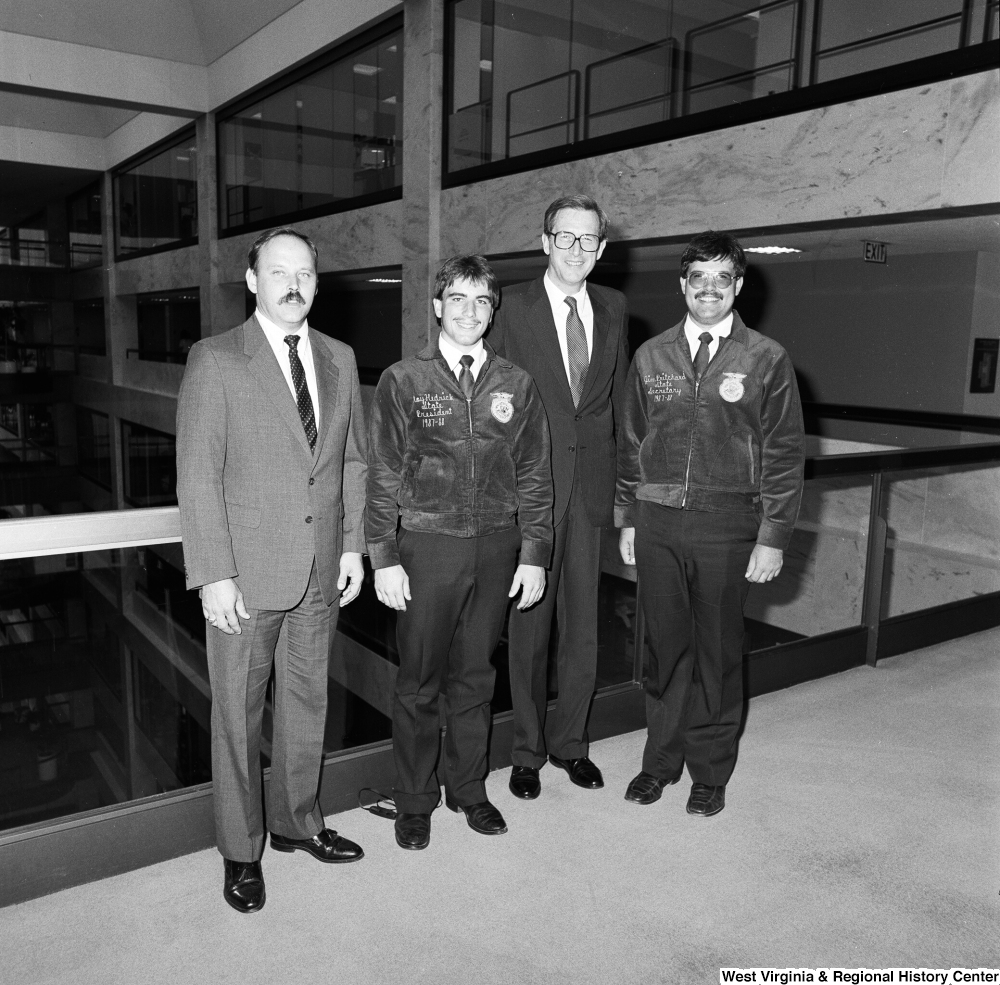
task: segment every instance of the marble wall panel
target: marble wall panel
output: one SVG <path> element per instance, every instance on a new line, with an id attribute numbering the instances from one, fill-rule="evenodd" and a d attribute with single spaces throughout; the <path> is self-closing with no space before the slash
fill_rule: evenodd
<path id="1" fill-rule="evenodd" d="M 156 291 L 198 286 L 201 282 L 201 253 L 199 246 L 195 245 L 121 261 L 116 264 L 116 295 L 142 294 Z"/>
<path id="2" fill-rule="evenodd" d="M 292 223 L 296 228 L 313 239 L 319 252 L 319 272 L 344 271 L 402 264 L 403 255 L 401 240 L 401 201 L 393 201 L 350 211 Z M 244 279 L 249 248 L 261 231 L 256 231 L 220 239 L 218 245 L 218 283 L 241 283 Z"/>
<path id="3" fill-rule="evenodd" d="M 802 524 L 833 528 L 847 532 L 864 535 L 867 530 L 871 497 L 871 482 L 863 475 L 812 479 L 805 483 L 798 521 Z"/>
<path id="4" fill-rule="evenodd" d="M 985 175 L 987 183 L 992 183 L 994 202 L 1000 195 L 1000 181 L 997 170 L 997 161 L 1000 148 L 1000 74 L 994 72 L 962 77 L 951 82 L 949 114 L 941 183 L 941 202 L 943 206 L 979 203 Z"/>
<path id="5" fill-rule="evenodd" d="M 996 118 L 1000 112 L 1000 74 L 992 72 L 965 79 L 949 80 L 705 134 L 696 135 L 445 190 L 441 196 L 442 254 L 472 251 L 499 253 L 536 249 L 544 207 L 557 196 L 573 191 L 592 191 L 613 217 L 613 240 L 683 235 L 709 228 L 742 228 L 928 210 L 960 202 L 965 205 L 997 201 L 996 170 L 982 166 L 996 155 Z"/>
<path id="6" fill-rule="evenodd" d="M 132 390 L 159 394 L 177 398 L 185 366 L 131 358 L 123 364 L 122 387 Z M 172 426 L 169 431 L 174 432 Z"/>

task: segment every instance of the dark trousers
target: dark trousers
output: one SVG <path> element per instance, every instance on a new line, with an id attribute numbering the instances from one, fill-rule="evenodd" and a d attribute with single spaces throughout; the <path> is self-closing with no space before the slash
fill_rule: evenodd
<path id="1" fill-rule="evenodd" d="M 686 762 L 692 781 L 712 785 L 726 785 L 735 765 L 743 699 L 742 676 L 743 607 L 749 587 L 745 574 L 760 524 L 754 516 L 675 509 L 639 501 L 636 526 L 635 549 L 641 605 L 646 624 L 649 659 L 646 698 L 648 735 L 641 768 L 662 779 L 678 779 Z"/>
<path id="2" fill-rule="evenodd" d="M 495 676 L 491 658 L 500 637 L 520 541 L 520 532 L 513 527 L 495 534 L 468 538 L 401 530 L 398 536 L 400 560 L 409 577 L 412 598 L 397 618 L 397 646 L 400 660 L 393 707 L 393 744 L 396 775 L 394 798 L 398 811 L 410 813 L 430 813 L 437 806 L 441 780 L 448 796 L 456 805 L 467 806 L 486 800 L 487 750 Z M 444 692 L 446 728 L 440 782 L 436 770 L 441 751 L 439 695 Z"/>
<path id="3" fill-rule="evenodd" d="M 211 718 L 214 809 L 218 848 L 224 857 L 239 861 L 257 861 L 262 855 L 265 831 L 261 792 L 260 737 L 267 686 L 273 665 L 275 673 L 271 769 L 266 808 L 268 830 L 291 839 L 311 838 L 325 826 L 317 798 L 327 706 L 327 679 L 330 645 L 340 608 L 324 603 L 314 563 L 305 595 L 292 610 L 279 611 L 248 608 L 250 620 L 241 620 L 242 634 L 230 636 L 207 626 L 207 655 L 213 702 Z"/>
<path id="4" fill-rule="evenodd" d="M 582 499 L 575 486 L 566 514 L 555 528 L 553 556 L 543 600 L 525 612 L 512 607 L 508 626 L 510 679 L 514 720 L 513 765 L 539 768 L 545 763 L 546 751 L 565 759 L 588 756 L 587 721 L 595 688 L 597 660 L 598 592 L 600 573 L 601 527 L 594 527 L 587 518 Z M 558 695 L 555 709 L 547 719 L 547 688 L 549 641 L 554 613 L 558 622 L 559 639 L 556 661 Z"/>

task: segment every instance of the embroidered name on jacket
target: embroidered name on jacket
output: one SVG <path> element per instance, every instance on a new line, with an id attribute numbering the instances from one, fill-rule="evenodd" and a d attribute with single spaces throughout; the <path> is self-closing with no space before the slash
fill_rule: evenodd
<path id="1" fill-rule="evenodd" d="M 413 399 L 415 414 L 424 428 L 444 426 L 446 416 L 453 415 L 453 408 L 451 404 L 456 398 L 445 392 L 415 395 Z"/>
<path id="2" fill-rule="evenodd" d="M 681 392 L 679 384 L 684 380 L 684 376 L 678 374 L 659 373 L 643 375 L 643 382 L 648 396 L 655 402 L 664 402 L 672 400 L 674 396 Z"/>

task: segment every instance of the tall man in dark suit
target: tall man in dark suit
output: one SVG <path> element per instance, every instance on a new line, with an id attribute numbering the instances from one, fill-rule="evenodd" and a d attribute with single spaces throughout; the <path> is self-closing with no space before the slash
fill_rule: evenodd
<path id="1" fill-rule="evenodd" d="M 309 239 L 289 227 L 262 233 L 249 252 L 246 281 L 258 300 L 255 314 L 242 325 L 192 346 L 178 402 L 177 437 L 179 501 L 188 589 L 198 588 L 207 622 L 207 654 L 213 698 L 212 739 L 214 806 L 218 847 L 224 858 L 224 899 L 239 912 L 254 912 L 265 904 L 265 891 L 260 862 L 265 832 L 261 804 L 260 732 L 267 686 L 273 664 L 275 677 L 271 777 L 267 795 L 267 820 L 273 850 L 304 850 L 322 862 L 348 862 L 363 857 L 362 848 L 326 828 L 317 795 L 326 714 L 329 649 L 340 607 L 355 599 L 361 586 L 367 443 L 355 358 L 350 348 L 309 328 L 306 319 L 317 289 L 316 250 Z"/>
<path id="2" fill-rule="evenodd" d="M 604 786 L 600 770 L 588 757 L 587 719 L 596 682 L 598 585 L 600 576 L 601 527 L 612 523 L 615 482 L 615 410 L 628 372 L 626 299 L 619 292 L 586 282 L 606 246 L 608 217 L 592 197 L 580 195 L 560 198 L 547 207 L 541 245 L 550 262 L 542 278 L 506 289 L 489 339 L 497 353 L 531 373 L 542 399 L 550 427 L 554 492 L 554 548 L 546 595 L 531 610 L 512 610 L 509 625 L 509 663 L 515 728 L 510 789 L 515 796 L 533 800 L 540 792 L 539 770 L 546 760 L 565 770 L 576 785 L 592 789 Z M 550 631 L 555 611 L 559 630 L 557 661 L 558 700 L 554 712 L 547 717 L 547 668 Z"/>

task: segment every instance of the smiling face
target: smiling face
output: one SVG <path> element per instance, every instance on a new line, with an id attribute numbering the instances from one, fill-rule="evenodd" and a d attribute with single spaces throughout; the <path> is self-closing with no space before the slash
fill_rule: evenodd
<path id="1" fill-rule="evenodd" d="M 584 235 L 600 236 L 600 220 L 597 214 L 588 210 L 566 208 L 559 211 L 553 219 L 551 233 L 542 233 L 542 249 L 548 257 L 548 273 L 550 278 L 560 290 L 569 295 L 578 293 L 606 247 L 606 240 L 601 241 L 596 252 L 585 252 L 578 241 L 569 249 L 561 249 L 555 245 L 554 234 L 566 231 L 576 237 Z"/>
<path id="2" fill-rule="evenodd" d="M 493 313 L 493 308 L 489 288 L 485 283 L 474 282 L 461 278 L 452 282 L 443 292 L 442 297 L 433 299 L 433 307 L 445 336 L 460 350 L 469 353 L 487 330 Z"/>
<path id="3" fill-rule="evenodd" d="M 291 332 L 301 328 L 313 303 L 317 288 L 317 273 L 312 253 L 306 243 L 294 236 L 280 235 L 264 244 L 258 257 L 256 271 L 247 269 L 246 281 L 249 288 L 257 297 L 257 307 L 274 324 Z"/>
<path id="4" fill-rule="evenodd" d="M 743 279 L 734 277 L 735 269 L 731 260 L 692 261 L 688 269 L 686 277 L 682 277 L 680 282 L 687 306 L 692 318 L 699 326 L 710 327 L 719 323 L 729 314 L 742 287 Z M 733 278 L 728 287 L 723 287 L 712 275 L 725 274 Z M 691 276 L 698 273 L 706 275 L 705 282 L 698 287 L 691 281 L 700 279 Z"/>

